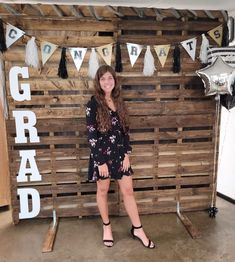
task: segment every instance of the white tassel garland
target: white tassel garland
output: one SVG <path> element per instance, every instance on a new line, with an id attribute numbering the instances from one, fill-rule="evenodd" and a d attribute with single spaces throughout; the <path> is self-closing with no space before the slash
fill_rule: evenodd
<path id="1" fill-rule="evenodd" d="M 88 72 L 88 76 L 93 79 L 94 79 L 97 71 L 99 67 L 99 63 L 96 51 L 95 52 L 95 48 L 93 48 L 92 47 L 90 56 L 89 61 Z"/>
<path id="2" fill-rule="evenodd" d="M 154 72 L 156 69 L 154 65 L 154 58 L 151 52 L 150 47 L 151 46 L 147 46 L 147 48 L 144 58 L 144 65 L 143 72 L 144 76 L 151 76 L 155 73 Z"/>
<path id="3" fill-rule="evenodd" d="M 209 42 L 205 35 L 206 34 L 202 34 L 202 41 L 200 49 L 200 53 L 199 58 L 201 62 L 201 63 L 206 64 L 208 63 L 208 56 L 207 54 L 209 46 Z"/>
<path id="4" fill-rule="evenodd" d="M 40 67 L 40 64 L 38 54 L 38 50 L 37 46 L 35 42 L 35 37 L 32 37 L 27 43 L 26 48 L 25 63 L 29 66 L 31 66 L 37 69 L 41 68 Z"/>

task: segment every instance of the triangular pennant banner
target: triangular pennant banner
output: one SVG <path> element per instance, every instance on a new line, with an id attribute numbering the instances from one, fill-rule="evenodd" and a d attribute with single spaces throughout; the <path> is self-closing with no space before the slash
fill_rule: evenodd
<path id="1" fill-rule="evenodd" d="M 54 52 L 57 48 L 58 46 L 49 42 L 44 41 L 42 42 L 41 43 L 41 50 L 42 60 L 42 64 L 44 65 Z"/>
<path id="2" fill-rule="evenodd" d="M 208 33 L 213 40 L 214 40 L 220 47 L 222 43 L 223 29 L 222 25 L 219 26 L 209 31 L 208 32 Z"/>
<path id="3" fill-rule="evenodd" d="M 7 24 L 6 27 L 6 44 L 7 48 L 9 47 L 21 37 L 25 34 L 25 32 L 14 26 L 10 24 Z"/>
<path id="4" fill-rule="evenodd" d="M 193 39 L 189 39 L 181 42 L 181 44 L 185 49 L 192 59 L 193 61 L 195 60 L 196 48 L 197 39 L 195 38 L 191 38 Z"/>
<path id="5" fill-rule="evenodd" d="M 163 68 L 164 66 L 170 49 L 170 45 L 154 45 L 154 48 L 160 62 L 162 66 Z"/>
<path id="6" fill-rule="evenodd" d="M 107 44 L 109 45 L 105 45 L 98 47 L 96 47 L 96 49 L 99 54 L 104 60 L 107 65 L 111 65 L 112 51 L 112 44 Z"/>
<path id="7" fill-rule="evenodd" d="M 127 47 L 130 60 L 132 67 L 133 67 L 142 50 L 143 48 L 143 46 L 138 44 L 128 43 L 127 42 Z"/>
<path id="8" fill-rule="evenodd" d="M 77 69 L 77 71 L 79 71 L 85 56 L 86 52 L 87 52 L 87 48 L 70 48 L 70 52 L 74 62 Z"/>

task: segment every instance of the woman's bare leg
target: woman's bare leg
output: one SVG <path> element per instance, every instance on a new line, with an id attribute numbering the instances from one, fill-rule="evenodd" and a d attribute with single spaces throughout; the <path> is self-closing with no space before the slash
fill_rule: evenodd
<path id="1" fill-rule="evenodd" d="M 139 215 L 137 206 L 134 195 L 133 189 L 132 176 L 125 176 L 125 175 L 121 178 L 123 179 L 118 180 L 119 185 L 123 196 L 124 204 L 126 211 L 129 216 L 133 226 L 137 227 L 141 225 L 141 223 Z M 145 245 L 147 246 L 149 241 L 144 232 L 143 228 L 139 228 L 141 229 L 135 229 L 134 232 L 135 235 L 141 238 Z M 153 243 L 150 245 L 153 246 Z"/>
<path id="2" fill-rule="evenodd" d="M 108 201 L 107 195 L 108 197 L 108 192 L 110 184 L 110 179 L 106 179 L 104 180 L 98 180 L 97 183 L 97 192 L 96 197 L 97 203 L 99 210 L 103 223 L 108 223 L 109 221 Z M 109 226 L 103 226 L 103 239 L 108 240 L 113 240 L 111 225 L 107 225 Z M 111 244 L 107 242 L 106 245 L 113 245 Z"/>

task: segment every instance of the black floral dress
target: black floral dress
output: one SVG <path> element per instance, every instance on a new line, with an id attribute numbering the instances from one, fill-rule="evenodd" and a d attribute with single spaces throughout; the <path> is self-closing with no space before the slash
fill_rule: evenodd
<path id="1" fill-rule="evenodd" d="M 91 151 L 89 165 L 88 176 L 88 180 L 93 180 L 104 179 L 103 177 L 99 176 L 98 165 L 107 164 L 109 172 L 109 177 L 115 179 L 121 179 L 123 175 L 130 176 L 133 172 L 131 166 L 126 172 L 122 171 L 122 162 L 124 158 L 125 153 L 131 153 L 131 148 L 129 144 L 129 136 L 128 132 L 124 132 L 123 128 L 121 126 L 119 118 L 118 113 L 110 109 L 111 126 L 111 130 L 102 133 L 97 130 L 97 125 L 96 116 L 98 104 L 93 96 L 90 101 L 87 103 L 86 112 L 87 131 L 88 135 L 88 140 L 90 147 Z"/>

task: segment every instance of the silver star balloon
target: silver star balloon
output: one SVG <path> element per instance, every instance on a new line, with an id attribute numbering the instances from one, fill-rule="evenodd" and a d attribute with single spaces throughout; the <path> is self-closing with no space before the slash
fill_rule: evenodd
<path id="1" fill-rule="evenodd" d="M 205 95 L 208 96 L 213 95 L 228 94 L 232 94 L 232 89 L 231 85 L 233 84 L 235 77 L 235 68 L 226 63 L 219 55 L 212 64 L 204 68 L 197 71 L 196 72 L 201 78 L 204 84 L 205 90 Z"/>

